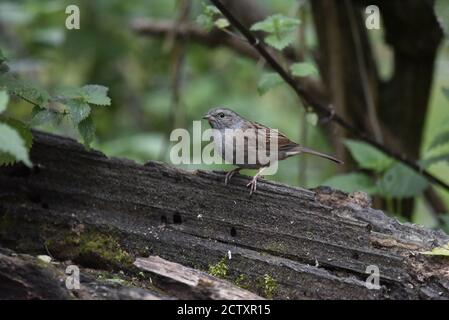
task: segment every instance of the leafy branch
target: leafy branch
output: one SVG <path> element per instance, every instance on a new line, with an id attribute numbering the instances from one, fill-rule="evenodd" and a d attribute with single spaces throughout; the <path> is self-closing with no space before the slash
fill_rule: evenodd
<path id="1" fill-rule="evenodd" d="M 417 162 L 408 158 L 404 155 L 398 152 L 392 150 L 383 144 L 378 142 L 374 139 L 358 129 L 348 122 L 341 116 L 337 114 L 331 105 L 324 104 L 320 99 L 309 92 L 297 81 L 292 77 L 288 71 L 284 69 L 268 51 L 258 37 L 254 34 L 245 26 L 218 0 L 210 0 L 220 11 L 233 27 L 235 27 L 259 53 L 271 67 L 295 92 L 305 105 L 309 106 L 318 114 L 323 118 L 326 118 L 338 124 L 357 137 L 361 140 L 378 149 L 397 161 L 408 167 L 431 182 L 442 187 L 449 192 L 449 184 L 435 176 L 426 170 Z"/>
<path id="2" fill-rule="evenodd" d="M 62 88 L 52 97 L 47 91 L 14 76 L 5 65 L 6 60 L 0 50 L 0 165 L 13 163 L 18 160 L 29 166 L 33 165 L 29 158 L 29 150 L 32 144 L 32 135 L 29 127 L 39 126 L 49 123 L 57 126 L 66 116 L 70 119 L 73 126 L 77 128 L 85 144 L 88 148 L 95 137 L 95 129 L 91 114 L 91 105 L 108 106 L 111 102 L 107 94 L 108 88 L 98 85 L 87 85 L 80 88 Z M 7 108 L 10 95 L 14 95 L 34 106 L 31 115 L 31 120 L 27 124 L 15 119 L 11 119 L 1 115 Z"/>

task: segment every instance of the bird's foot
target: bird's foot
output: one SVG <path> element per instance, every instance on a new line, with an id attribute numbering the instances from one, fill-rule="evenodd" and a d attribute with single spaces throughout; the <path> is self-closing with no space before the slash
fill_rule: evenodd
<path id="1" fill-rule="evenodd" d="M 257 185 L 257 178 L 259 177 L 255 176 L 246 186 L 246 187 L 250 187 L 250 196 L 256 191 Z"/>
<path id="2" fill-rule="evenodd" d="M 241 170 L 240 168 L 235 168 L 237 169 L 234 169 L 230 171 L 226 174 L 225 181 L 225 185 L 227 185 L 229 181 L 230 181 L 233 176 Z"/>

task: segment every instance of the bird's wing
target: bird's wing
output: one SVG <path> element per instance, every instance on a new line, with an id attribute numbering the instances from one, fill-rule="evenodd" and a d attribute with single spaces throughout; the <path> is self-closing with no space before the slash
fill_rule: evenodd
<path id="1" fill-rule="evenodd" d="M 278 150 L 280 151 L 287 150 L 293 147 L 298 146 L 298 144 L 290 140 L 286 135 L 281 132 L 277 130 L 271 129 L 259 123 L 255 122 L 254 123 L 258 131 L 258 135 L 260 136 L 264 136 L 266 143 L 268 149 L 271 143 L 276 141 L 277 139 Z"/>

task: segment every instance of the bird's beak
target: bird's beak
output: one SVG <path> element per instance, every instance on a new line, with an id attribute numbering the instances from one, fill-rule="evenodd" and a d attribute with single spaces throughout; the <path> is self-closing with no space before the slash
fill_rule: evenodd
<path id="1" fill-rule="evenodd" d="M 210 120 L 214 117 L 208 114 L 205 114 L 202 118 L 208 120 Z"/>

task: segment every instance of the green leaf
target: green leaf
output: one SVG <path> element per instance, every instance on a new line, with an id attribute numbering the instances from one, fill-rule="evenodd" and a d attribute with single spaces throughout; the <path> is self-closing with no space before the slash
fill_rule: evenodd
<path id="1" fill-rule="evenodd" d="M 276 73 L 264 73 L 258 84 L 257 88 L 259 95 L 263 95 L 269 90 L 282 84 L 285 81 Z"/>
<path id="2" fill-rule="evenodd" d="M 78 124 L 78 129 L 81 136 L 86 147 L 90 147 L 90 145 L 92 142 L 95 136 L 95 127 L 91 117 L 88 117 L 82 121 Z"/>
<path id="3" fill-rule="evenodd" d="M 382 152 L 366 143 L 347 139 L 345 143 L 349 150 L 353 158 L 357 161 L 358 165 L 362 168 L 369 169 L 373 170 L 377 172 L 382 172 L 392 165 L 393 160 Z"/>
<path id="4" fill-rule="evenodd" d="M 268 17 L 264 20 L 256 23 L 251 27 L 251 30 L 256 31 L 263 31 L 269 34 L 265 38 L 265 42 L 278 50 L 282 50 L 293 42 L 295 38 L 295 34 L 293 32 L 297 27 L 300 23 L 300 20 L 292 18 L 287 17 L 280 14 L 276 14 Z"/>
<path id="5" fill-rule="evenodd" d="M 445 131 L 437 135 L 433 140 L 429 148 L 429 150 L 445 144 L 449 143 L 449 131 Z"/>
<path id="6" fill-rule="evenodd" d="M 417 196 L 423 192 L 429 185 L 428 181 L 423 177 L 410 168 L 401 163 L 397 162 L 389 169 L 384 174 L 378 182 L 378 187 L 381 194 L 386 197 L 397 198 L 404 198 Z"/>
<path id="7" fill-rule="evenodd" d="M 204 13 L 209 16 L 213 16 L 216 15 L 221 14 L 220 10 L 216 7 L 212 5 L 203 5 L 204 7 Z"/>
<path id="8" fill-rule="evenodd" d="M 427 255 L 444 256 L 449 256 L 449 242 L 448 244 L 438 247 L 435 248 L 430 251 L 421 252 L 421 254 Z"/>
<path id="9" fill-rule="evenodd" d="M 84 93 L 82 88 L 76 87 L 61 87 L 63 88 L 58 88 L 55 93 L 58 100 L 62 100 L 62 101 L 70 99 L 84 99 L 85 97 L 85 93 Z"/>
<path id="10" fill-rule="evenodd" d="M 268 33 L 278 33 L 289 32 L 295 30 L 298 25 L 299 25 L 301 20 L 287 17 L 280 14 L 276 14 L 266 18 L 265 20 L 256 23 L 252 25 L 251 30 L 254 31 L 264 31 Z"/>
<path id="11" fill-rule="evenodd" d="M 214 23 L 213 18 L 210 17 L 204 14 L 202 14 L 197 17 L 196 22 L 203 28 L 207 31 L 209 31 L 213 29 Z"/>
<path id="12" fill-rule="evenodd" d="M 370 195 L 376 194 L 378 190 L 373 179 L 369 176 L 365 174 L 361 173 L 351 173 L 347 174 L 339 175 L 333 177 L 322 183 L 323 185 L 342 190 L 346 192 L 351 193 L 355 191 L 361 191 L 365 192 Z"/>
<path id="13" fill-rule="evenodd" d="M 0 123 L 0 164 L 8 164 L 15 161 L 14 160 L 21 161 L 30 168 L 32 166 L 26 145 L 26 142 L 15 128 L 5 123 Z"/>
<path id="14" fill-rule="evenodd" d="M 266 37 L 265 38 L 265 42 L 269 45 L 280 51 L 282 50 L 294 42 L 295 38 L 295 34 L 293 33 L 289 33 L 285 34 L 278 34 L 280 35 L 273 34 Z"/>
<path id="15" fill-rule="evenodd" d="M 104 86 L 98 85 L 87 85 L 82 87 L 83 96 L 88 103 L 98 105 L 110 105 L 111 101 L 109 97 L 107 96 L 108 88 Z"/>
<path id="16" fill-rule="evenodd" d="M 9 101 L 9 97 L 8 93 L 4 90 L 1 90 L 0 93 L 0 113 L 3 113 L 7 108 L 8 103 Z"/>
<path id="17" fill-rule="evenodd" d="M 225 24 L 225 22 L 224 21 L 217 22 L 223 19 L 219 19 L 214 23 L 214 18 L 216 15 L 220 15 L 221 13 L 218 8 L 212 5 L 205 5 L 203 2 L 203 13 L 198 16 L 196 20 L 198 24 L 208 31 L 210 31 L 214 26 L 215 25 L 220 28 L 220 26 Z M 227 21 L 228 20 L 224 19 L 223 20 Z M 229 26 L 229 21 L 228 24 Z"/>
<path id="18" fill-rule="evenodd" d="M 435 0 L 434 9 L 435 15 L 446 37 L 449 37 L 449 5 L 447 1 L 448 0 Z"/>
<path id="19" fill-rule="evenodd" d="M 62 115 L 53 111 L 48 109 L 40 108 L 39 106 L 35 106 L 32 111 L 30 120 L 27 124 L 32 127 L 43 125 L 49 123 L 56 125 L 61 119 Z"/>
<path id="20" fill-rule="evenodd" d="M 6 89 L 10 93 L 18 96 L 42 107 L 47 109 L 50 96 L 48 92 L 34 85 L 18 79 L 9 73 L 5 73 L 0 75 L 0 88 Z"/>
<path id="21" fill-rule="evenodd" d="M 302 77 L 319 74 L 318 73 L 318 72 L 314 65 L 309 63 L 304 62 L 300 63 L 295 63 L 289 67 L 293 75 L 298 77 Z"/>
<path id="22" fill-rule="evenodd" d="M 318 115 L 316 113 L 312 112 L 307 112 L 306 115 L 306 121 L 310 124 L 314 126 L 316 126 L 318 122 Z"/>
<path id="23" fill-rule="evenodd" d="M 448 154 L 444 154 L 433 156 L 422 161 L 422 166 L 424 167 L 428 167 L 437 163 L 445 161 L 449 162 L 449 152 Z"/>
<path id="24" fill-rule="evenodd" d="M 230 26 L 230 25 L 229 21 L 225 18 L 219 18 L 221 19 L 217 19 L 214 23 L 215 26 L 220 29 L 223 29 L 229 26 Z"/>
<path id="25" fill-rule="evenodd" d="M 72 120 L 75 125 L 79 125 L 78 124 L 89 116 L 91 111 L 89 104 L 79 99 L 72 99 L 66 101 L 66 104 L 69 110 L 69 113 Z"/>

